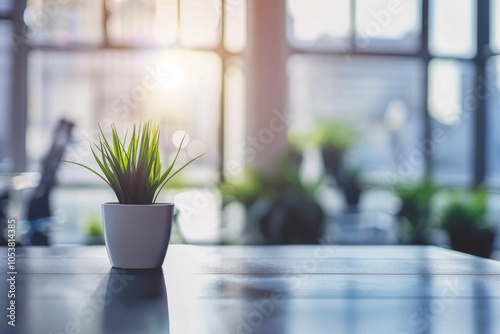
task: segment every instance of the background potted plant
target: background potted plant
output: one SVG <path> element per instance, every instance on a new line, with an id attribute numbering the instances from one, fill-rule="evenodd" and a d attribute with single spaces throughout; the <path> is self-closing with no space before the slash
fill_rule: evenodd
<path id="1" fill-rule="evenodd" d="M 265 242 L 269 244 L 317 244 L 324 231 L 324 222 L 325 216 L 322 208 L 316 199 L 316 191 L 324 179 L 321 178 L 314 182 L 305 182 L 300 178 L 298 170 L 291 165 L 287 160 L 282 160 L 277 166 L 272 173 L 261 175 L 262 193 L 262 200 L 265 205 L 266 210 L 262 210 L 263 213 L 258 222 L 260 230 L 265 239 Z"/>
<path id="2" fill-rule="evenodd" d="M 326 173 L 334 177 L 343 194 L 350 211 L 356 211 L 363 188 L 361 173 L 360 169 L 347 166 L 345 159 L 346 152 L 354 146 L 359 139 L 359 132 L 350 121 L 338 119 L 332 120 L 318 119 L 313 126 L 306 128 L 293 128 L 289 130 L 288 135 L 289 149 L 288 156 L 293 166 L 299 168 L 303 159 L 303 154 L 308 148 L 315 147 L 319 149 L 321 153 Z"/>
<path id="3" fill-rule="evenodd" d="M 401 207 L 398 213 L 400 219 L 404 242 L 412 244 L 429 244 L 429 223 L 431 202 L 438 189 L 428 178 L 424 178 L 416 182 L 410 183 L 402 183 L 395 185 L 393 189 L 395 193 L 401 200 Z"/>
<path id="4" fill-rule="evenodd" d="M 285 244 L 316 244 L 323 233 L 324 212 L 315 197 L 316 191 L 322 180 L 312 183 L 305 183 L 300 179 L 298 169 L 289 161 L 287 155 L 287 159 L 282 159 L 273 170 L 273 172 L 260 173 L 247 169 L 244 179 L 239 182 L 226 182 L 220 186 L 224 204 L 234 200 L 244 204 L 246 211 L 246 229 L 244 239 L 248 243 Z"/>
<path id="5" fill-rule="evenodd" d="M 109 258 L 113 267 L 133 269 L 144 269 L 161 267 L 167 250 L 171 232 L 174 207 L 173 203 L 156 203 L 159 194 L 163 187 L 178 173 L 189 164 L 201 156 L 192 159 L 174 172 L 173 168 L 178 158 L 185 136 L 182 140 L 176 153 L 175 157 L 165 170 L 162 169 L 159 144 L 160 135 L 159 126 L 149 121 L 137 127 L 134 125 L 129 141 L 126 134 L 121 141 L 115 126 L 111 125 L 111 138 L 108 140 L 100 127 L 100 142 L 91 147 L 93 155 L 102 174 L 89 167 L 79 163 L 72 162 L 83 167 L 100 177 L 113 191 L 118 199 L 118 203 L 102 203 L 105 242 Z"/>
<path id="6" fill-rule="evenodd" d="M 335 177 L 338 182 L 344 166 L 344 158 L 345 152 L 353 147 L 359 138 L 359 134 L 356 128 L 349 121 L 336 119 L 338 120 L 319 120 L 316 124 L 313 140 L 321 150 L 324 165 L 327 172 Z"/>
<path id="7" fill-rule="evenodd" d="M 447 203 L 442 210 L 440 218 L 440 226 L 447 231 L 450 239 L 451 247 L 455 250 L 483 257 L 490 257 L 493 248 L 495 237 L 495 232 L 492 226 L 488 222 L 486 214 L 487 210 L 487 194 L 485 189 L 481 188 L 477 188 L 470 193 L 456 191 L 452 193 Z"/>

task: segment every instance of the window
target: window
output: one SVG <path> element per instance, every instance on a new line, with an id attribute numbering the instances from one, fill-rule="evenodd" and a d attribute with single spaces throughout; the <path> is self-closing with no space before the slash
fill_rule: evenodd
<path id="1" fill-rule="evenodd" d="M 178 0 L 154 1 L 124 1 L 114 0 L 108 2 L 108 6 L 110 15 L 108 21 L 108 31 L 110 40 L 114 43 L 131 43 L 148 45 L 155 44 L 159 44 L 167 46 L 173 45 L 176 41 L 178 30 Z"/>
<path id="2" fill-rule="evenodd" d="M 27 7 L 25 11 L 24 18 L 25 22 L 28 27 L 28 39 L 35 44 L 41 43 L 59 45 L 65 45 L 71 43 L 100 43 L 103 39 L 102 19 L 103 13 L 102 11 L 103 7 L 102 0 L 81 0 L 50 2 L 42 0 L 28 0 Z"/>
<path id="3" fill-rule="evenodd" d="M 378 0 L 356 0 L 356 37 L 355 41 L 358 48 L 369 50 L 402 51 L 416 51 L 420 46 L 420 37 L 421 29 L 420 25 L 421 17 L 421 1 L 417 0 L 396 1 Z"/>
<path id="4" fill-rule="evenodd" d="M 180 40 L 182 44 L 191 47 L 214 47 L 220 43 L 221 31 L 221 14 L 221 0 L 210 1 L 210 2 L 202 0 L 185 0 L 180 2 Z"/>
<path id="5" fill-rule="evenodd" d="M 429 93 L 428 106 L 430 114 L 432 131 L 443 134 L 442 143 L 436 146 L 432 159 L 434 177 L 444 183 L 455 185 L 468 185 L 482 183 L 486 175 L 486 161 L 488 154 L 488 148 L 483 153 L 483 140 L 489 116 L 482 117 L 486 112 L 481 105 L 484 98 L 481 93 L 487 80 L 483 69 L 489 53 L 488 42 L 480 39 L 493 25 L 488 24 L 489 14 L 493 7 L 487 8 L 488 2 L 478 2 L 470 0 L 453 1 L 453 15 L 449 14 L 450 1 L 444 0 L 430 0 L 429 50 L 432 54 L 443 59 L 435 58 L 429 64 Z M 489 3 L 494 6 L 494 0 Z M 473 59 L 467 61 L 461 59 Z M 496 20 L 492 18 L 492 23 Z"/>
<path id="6" fill-rule="evenodd" d="M 222 101 L 222 89 L 231 90 L 231 99 L 244 99 L 245 79 L 242 62 L 238 54 L 244 50 L 246 43 L 246 1 L 227 1 L 223 12 L 220 1 L 188 0 L 148 0 L 142 1 L 96 0 L 73 0 L 53 8 L 44 0 L 29 0 L 25 15 L 31 49 L 28 58 L 28 116 L 26 150 L 29 169 L 36 169 L 51 140 L 45 133 L 63 116 L 77 123 L 75 144 L 68 149 L 67 158 L 93 165 L 93 160 L 87 145 L 97 137 L 97 123 L 117 122 L 119 129 L 134 120 L 152 118 L 162 122 L 162 148 L 171 152 L 175 145 L 174 135 L 179 129 L 189 132 L 188 156 L 204 150 L 208 153 L 191 168 L 189 179 L 194 182 L 203 182 L 207 175 L 216 175 L 221 172 L 223 148 L 231 149 L 221 145 L 222 112 L 235 114 L 230 117 L 241 119 L 245 108 L 244 103 Z M 87 179 L 90 175 L 73 167 L 64 167 L 72 170 L 71 181 Z M 238 81 L 235 85 L 222 84 L 226 76 L 229 81 Z M 61 173 L 64 181 L 68 173 Z M 226 50 L 222 52 L 220 46 L 225 46 Z"/>
<path id="7" fill-rule="evenodd" d="M 351 32 L 351 6 L 349 0 L 332 1 L 328 0 L 290 0 L 287 2 L 288 24 L 288 35 L 290 43 L 294 46 L 300 48 L 320 49 L 329 50 L 340 50 L 345 47 Z"/>
<path id="8" fill-rule="evenodd" d="M 476 1 L 471 0 L 432 0 L 430 3 L 430 38 L 429 49 L 433 54 L 441 56 L 451 56 L 472 58 L 476 53 Z M 449 6 L 453 6 L 453 10 L 451 11 Z"/>
<path id="9" fill-rule="evenodd" d="M 480 41 L 477 36 L 485 24 L 483 4 L 472 0 L 435 0 L 423 1 L 359 0 L 325 1 L 287 0 L 288 23 L 287 28 L 290 45 L 298 53 L 289 58 L 289 98 L 291 110 L 297 115 L 297 124 L 310 123 L 319 117 L 351 118 L 364 129 L 361 141 L 351 154 L 354 161 L 372 174 L 382 175 L 399 171 L 398 176 L 420 177 L 428 166 L 435 181 L 442 184 L 466 186 L 477 180 L 477 175 L 484 175 L 483 158 L 476 159 L 476 143 L 481 135 L 476 123 L 478 100 L 475 90 L 482 74 L 477 72 L 485 58 L 484 47 L 478 48 Z M 492 49 L 498 52 L 500 31 L 497 18 L 500 14 L 500 0 L 491 0 L 491 15 L 491 43 Z M 490 72 L 496 79 L 497 61 L 490 61 Z M 489 104 L 498 111 L 498 105 Z"/>
<path id="10" fill-rule="evenodd" d="M 491 46 L 497 53 L 500 52 L 500 23 L 498 19 L 500 16 L 500 0 L 491 0 L 491 12 L 490 16 L 491 28 L 490 26 L 491 32 Z"/>
<path id="11" fill-rule="evenodd" d="M 217 136 L 219 123 L 221 66 L 220 58 L 216 54 L 209 52 L 162 52 L 106 50 L 98 52 L 68 53 L 57 51 L 35 51 L 31 53 L 29 61 L 30 68 L 29 91 L 29 126 L 27 134 L 27 153 L 32 164 L 40 161 L 52 138 L 43 134 L 59 119 L 65 117 L 75 121 L 79 126 L 75 135 L 79 141 L 67 150 L 68 159 L 93 163 L 93 159 L 87 143 L 96 141 L 97 131 L 97 122 L 105 124 L 111 121 L 125 126 L 132 119 L 143 119 L 152 118 L 162 121 L 162 144 L 164 149 L 173 150 L 172 136 L 179 129 L 188 131 L 190 138 L 204 144 L 207 154 L 203 160 L 210 172 L 216 173 L 218 161 L 218 145 Z M 73 172 L 70 179 L 75 180 Z"/>
<path id="12" fill-rule="evenodd" d="M 500 135 L 498 131 L 498 124 L 500 124 L 500 56 L 489 58 L 488 64 L 486 85 L 488 97 L 488 114 L 489 120 L 487 129 L 489 146 L 488 147 L 488 155 L 489 159 L 488 161 L 489 181 L 491 185 L 496 187 L 500 186 Z"/>
<path id="13" fill-rule="evenodd" d="M 383 0 L 314 1 L 312 7 L 309 1 L 289 0 L 288 5 L 288 33 L 291 47 L 307 51 L 302 55 L 293 55 L 289 60 L 289 97 L 291 110 L 295 115 L 293 127 L 298 127 L 313 123 L 318 119 L 346 118 L 354 122 L 363 135 L 356 147 L 350 152 L 348 159 L 350 163 L 363 168 L 366 177 L 381 183 L 385 183 L 408 178 L 413 179 L 421 176 L 425 168 L 425 160 L 418 146 L 424 135 L 423 101 L 425 86 L 424 63 L 419 57 L 407 58 L 398 55 L 417 53 L 421 45 L 421 0 L 410 0 L 403 3 Z M 407 164 L 415 155 L 419 155 L 418 161 Z M 333 20 L 339 24 L 331 24 Z M 314 52 L 321 51 L 321 55 Z"/>
<path id="14" fill-rule="evenodd" d="M 495 55 L 487 60 L 486 67 L 486 75 L 480 87 L 484 97 L 487 99 L 487 124 L 486 128 L 487 138 L 487 153 L 488 159 L 487 163 L 488 181 L 488 185 L 495 187 L 500 187 L 500 135 L 498 131 L 498 124 L 500 124 L 500 32 L 500 23 L 498 19 L 500 14 L 500 0 L 491 0 L 490 17 L 490 45 L 492 50 Z"/>
<path id="15" fill-rule="evenodd" d="M 369 175 L 381 182 L 387 182 L 387 172 L 398 173 L 398 168 L 414 149 L 415 139 L 422 137 L 423 122 L 420 114 L 422 97 L 422 63 L 416 59 L 357 56 L 351 58 L 348 63 L 343 56 L 295 55 L 289 61 L 289 90 L 291 110 L 294 114 L 292 127 L 299 127 L 312 123 L 318 119 L 348 119 L 354 123 L 364 135 L 350 157 L 351 163 L 371 171 Z M 425 164 L 421 163 L 412 167 L 411 177 L 417 177 L 422 174 Z"/>
<path id="16" fill-rule="evenodd" d="M 473 95 L 474 79 L 475 74 L 471 63 L 455 60 L 448 60 L 434 59 L 429 66 L 429 84 L 428 107 L 431 118 L 432 130 L 431 134 L 433 171 L 434 178 L 446 184 L 468 184 L 472 183 L 473 139 L 473 116 L 475 112 L 476 102 Z"/>
<path id="17" fill-rule="evenodd" d="M 134 121 L 151 118 L 162 122 L 161 150 L 172 153 L 184 131 L 188 131 L 189 139 L 185 150 L 186 160 L 205 150 L 206 154 L 176 180 L 193 186 L 215 181 L 230 160 L 243 166 L 242 156 L 238 144 L 244 140 L 245 131 L 246 87 L 245 61 L 241 55 L 247 44 L 246 0 L 149 0 L 133 1 L 111 0 L 77 0 L 63 1 L 27 0 L 27 6 L 12 11 L 13 4 L 19 8 L 22 4 L 11 0 L 0 0 L 0 114 L 3 121 L 0 125 L 0 171 L 12 171 L 14 166 L 32 171 L 39 170 L 39 164 L 51 145 L 51 133 L 60 118 L 66 118 L 76 123 L 74 143 L 68 147 L 66 158 L 96 167 L 89 149 L 89 144 L 98 138 L 97 122 L 103 124 L 116 123 L 120 131 Z M 54 235 L 55 243 L 79 242 L 82 226 L 100 203 L 114 195 L 85 170 L 64 164 L 58 176 L 62 184 L 54 193 L 54 214 L 60 222 L 66 221 Z M 25 146 L 12 139 L 10 117 L 15 122 L 21 122 L 26 115 L 26 129 L 19 125 L 19 138 L 26 138 Z M 9 72 L 14 68 L 27 67 L 27 80 L 19 79 Z M 26 86 L 26 102 L 22 93 L 13 100 L 10 91 L 13 86 Z M 21 43 L 24 48 L 13 49 L 12 41 Z M 18 108 L 11 107 L 12 101 L 19 102 Z M 172 200 L 173 193 L 166 192 L 165 196 Z M 10 39 L 12 33 L 20 40 Z M 228 135 L 234 140 L 224 140 Z M 16 145 L 20 150 L 11 150 Z"/>

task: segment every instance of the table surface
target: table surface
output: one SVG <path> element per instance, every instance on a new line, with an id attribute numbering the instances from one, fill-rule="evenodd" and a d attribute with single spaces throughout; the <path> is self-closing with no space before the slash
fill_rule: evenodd
<path id="1" fill-rule="evenodd" d="M 212 247 L 171 245 L 162 269 L 143 271 L 125 271 L 111 268 L 104 247 L 19 247 L 16 251 L 16 328 L 7 325 L 5 315 L 1 316 L 0 333 L 46 334 L 75 333 L 93 334 L 156 333 L 222 334 L 247 333 L 382 333 L 386 334 L 421 333 L 500 333 L 500 263 L 434 247 L 402 246 L 216 246 Z M 0 248 L 0 308 L 6 313 L 8 284 L 6 249 Z"/>

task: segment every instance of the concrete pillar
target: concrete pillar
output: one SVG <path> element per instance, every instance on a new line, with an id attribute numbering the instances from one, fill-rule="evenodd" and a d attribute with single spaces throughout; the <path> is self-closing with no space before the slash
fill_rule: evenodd
<path id="1" fill-rule="evenodd" d="M 286 143 L 286 127 L 284 121 L 287 116 L 287 84 L 286 63 L 289 50 L 286 38 L 286 0 L 248 0 L 248 42 L 246 51 L 248 87 L 247 96 L 247 136 L 245 156 L 247 164 L 260 170 L 265 170 L 273 166 L 275 161 L 283 154 Z"/>

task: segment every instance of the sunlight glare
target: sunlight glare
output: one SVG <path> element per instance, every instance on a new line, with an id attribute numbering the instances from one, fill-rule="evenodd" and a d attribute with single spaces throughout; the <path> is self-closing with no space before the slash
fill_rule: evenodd
<path id="1" fill-rule="evenodd" d="M 162 72 L 166 74 L 166 79 L 161 82 L 161 85 L 164 90 L 172 90 L 178 88 L 184 84 L 185 80 L 185 75 L 184 70 L 176 56 L 175 55 L 170 57 L 165 58 L 158 66 L 161 68 Z"/>

